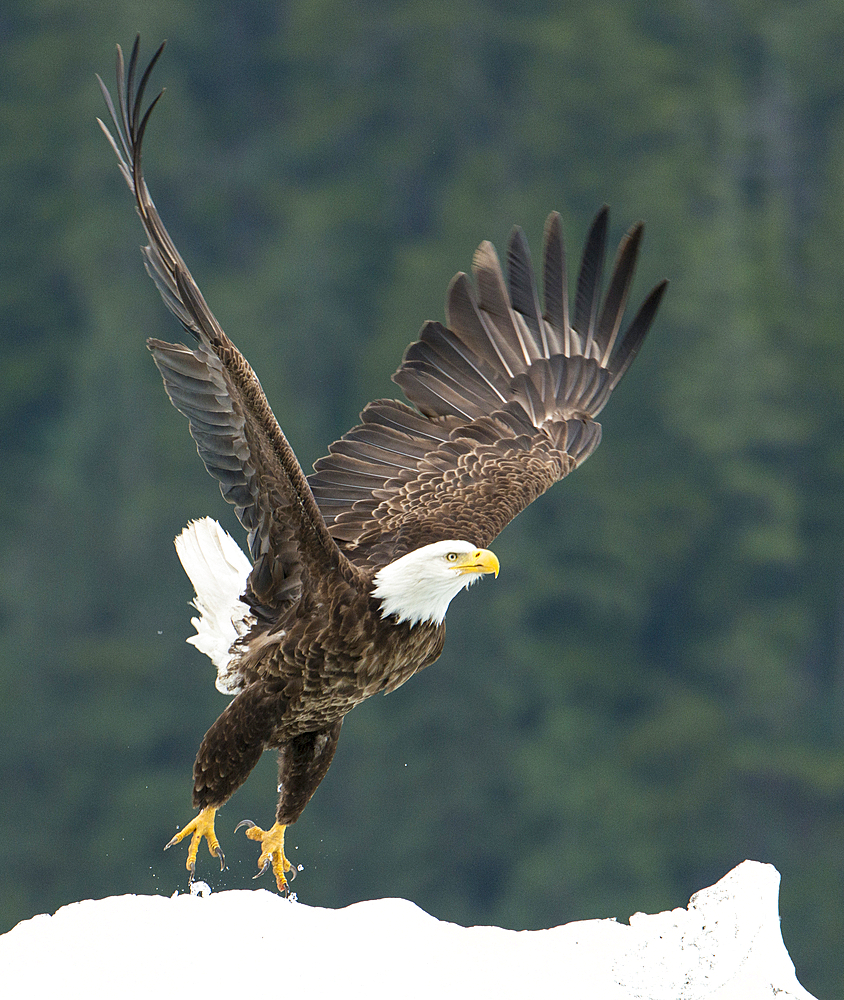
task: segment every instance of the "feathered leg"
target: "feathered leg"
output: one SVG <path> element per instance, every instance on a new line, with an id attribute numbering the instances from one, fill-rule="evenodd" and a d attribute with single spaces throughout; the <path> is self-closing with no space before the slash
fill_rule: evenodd
<path id="1" fill-rule="evenodd" d="M 238 695 L 210 728 L 203 739 L 193 769 L 194 784 L 193 805 L 201 810 L 199 814 L 169 841 L 164 850 L 182 841 L 190 833 L 191 839 L 186 865 L 193 879 L 197 852 L 202 839 L 206 839 L 210 852 L 220 860 L 222 870 L 225 865 L 224 855 L 215 834 L 214 823 L 216 812 L 244 782 L 271 741 L 274 728 L 286 709 L 287 701 L 272 685 L 253 684 Z"/>
<path id="2" fill-rule="evenodd" d="M 292 739 L 283 745 L 279 753 L 279 795 L 276 822 L 270 830 L 265 831 L 246 819 L 237 826 L 247 826 L 246 837 L 260 842 L 262 849 L 259 858 L 259 876 L 272 866 L 279 892 L 286 893 L 288 889 L 287 873 L 293 871 L 291 864 L 284 854 L 284 834 L 287 827 L 297 820 L 328 770 L 336 750 L 342 723 L 342 718 L 332 726 L 321 731 L 303 734 Z"/>

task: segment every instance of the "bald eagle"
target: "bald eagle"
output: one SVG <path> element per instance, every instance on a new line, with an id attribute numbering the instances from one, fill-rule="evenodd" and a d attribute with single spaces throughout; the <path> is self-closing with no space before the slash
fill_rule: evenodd
<path id="1" fill-rule="evenodd" d="M 100 122 L 134 198 L 147 238 L 145 265 L 166 304 L 192 339 L 192 347 L 150 339 L 148 345 L 173 405 L 187 417 L 199 455 L 247 532 L 249 556 L 209 518 L 190 524 L 175 542 L 179 556 L 196 590 L 193 643 L 218 667 L 217 687 L 234 697 L 203 738 L 193 769 L 193 806 L 200 811 L 166 846 L 191 836 L 186 868 L 193 879 L 200 840 L 225 865 L 214 827 L 216 812 L 244 782 L 266 748 L 278 749 L 279 795 L 275 822 L 267 831 L 246 820 L 248 837 L 260 843 L 259 874 L 272 867 L 279 890 L 286 892 L 291 866 L 284 853 L 284 830 L 298 818 L 331 765 L 345 714 L 376 692 L 391 692 L 438 658 L 443 648 L 446 610 L 458 592 L 500 565 L 488 546 L 513 517 L 592 454 L 601 437 L 597 416 L 638 352 L 656 313 L 666 282 L 656 285 L 623 333 L 621 327 L 643 228 L 633 226 L 620 244 L 604 301 L 600 291 L 609 214 L 605 205 L 589 231 L 570 312 L 560 218 L 552 213 L 546 222 L 543 261 L 544 310 L 540 303 L 525 236 L 515 228 L 508 246 L 508 281 L 490 242 L 481 243 L 473 259 L 474 284 L 460 272 L 447 289 L 446 324 L 427 322 L 393 378 L 413 406 L 387 398 L 368 403 L 356 425 L 305 476 L 250 366 L 216 321 L 165 228 L 146 187 L 140 158 L 144 134 L 159 94 L 143 112 L 144 93 L 163 44 L 136 83 L 139 44 L 136 38 L 126 70 L 120 46 L 117 50 L 117 107 L 100 81 L 115 133 Z"/>

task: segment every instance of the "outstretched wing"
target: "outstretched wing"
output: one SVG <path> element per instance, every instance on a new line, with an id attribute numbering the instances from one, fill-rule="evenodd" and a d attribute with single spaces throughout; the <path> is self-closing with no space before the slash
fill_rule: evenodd
<path id="1" fill-rule="evenodd" d="M 565 257 L 558 214 L 550 215 L 546 224 L 543 267 L 545 308 L 542 312 L 526 239 L 518 228 L 511 235 L 508 256 L 509 294 L 494 247 L 486 241 L 476 251 L 473 267 L 477 292 L 462 272 L 453 279 L 446 298 L 447 326 L 428 322 L 393 378 L 418 410 L 388 399 L 373 402 L 363 410 L 361 423 L 332 445 L 328 456 L 318 461 L 309 482 L 329 529 L 352 561 L 387 562 L 422 544 L 446 538 L 464 538 L 484 547 L 529 503 L 587 458 L 600 442 L 601 427 L 595 419 L 637 353 L 653 320 L 667 282 L 655 286 L 624 333 L 620 331 L 643 229 L 636 224 L 620 243 L 606 295 L 601 304 L 601 283 L 608 219 L 606 205 L 596 216 L 587 239 L 576 288 L 573 317 L 569 313 Z"/>
<path id="2" fill-rule="evenodd" d="M 255 373 L 218 324 L 161 221 L 144 180 L 141 161 L 143 139 L 151 112 L 161 93 L 143 113 L 144 93 L 151 73 L 164 47 L 158 49 L 135 87 L 139 42 L 136 38 L 126 73 L 122 50 L 117 48 L 117 109 L 104 83 L 99 79 L 115 132 L 99 122 L 118 158 L 120 169 L 134 197 L 149 243 L 143 249 L 146 267 L 166 304 L 197 343 L 194 348 L 152 340 L 147 341 L 172 403 L 189 419 L 190 431 L 207 471 L 219 481 L 223 497 L 232 504 L 247 533 L 253 564 L 247 594 L 256 610 L 264 609 L 271 615 L 300 594 L 303 569 L 314 563 L 323 570 L 331 565 L 350 576 L 354 572 L 329 533 L 300 465 L 275 419 Z"/>

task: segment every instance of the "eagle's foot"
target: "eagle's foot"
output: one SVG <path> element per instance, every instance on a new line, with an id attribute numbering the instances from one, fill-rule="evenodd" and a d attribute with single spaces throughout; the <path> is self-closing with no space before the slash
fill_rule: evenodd
<path id="1" fill-rule="evenodd" d="M 186 865 L 192 880 L 195 874 L 197 850 L 201 841 L 205 837 L 210 853 L 219 859 L 222 871 L 225 867 L 225 857 L 215 834 L 214 826 L 216 807 L 208 806 L 201 810 L 199 814 L 171 839 L 165 846 L 164 851 L 182 841 L 190 833 L 191 838 Z"/>
<path id="2" fill-rule="evenodd" d="M 276 879 L 277 886 L 280 892 L 286 895 L 290 891 L 286 873 L 290 873 L 291 881 L 295 876 L 295 870 L 284 854 L 284 835 L 286 826 L 277 822 L 269 831 L 264 831 L 248 819 L 240 822 L 235 830 L 246 825 L 246 835 L 249 839 L 260 841 L 262 850 L 258 860 L 259 872 L 254 878 L 259 877 L 271 866 Z"/>

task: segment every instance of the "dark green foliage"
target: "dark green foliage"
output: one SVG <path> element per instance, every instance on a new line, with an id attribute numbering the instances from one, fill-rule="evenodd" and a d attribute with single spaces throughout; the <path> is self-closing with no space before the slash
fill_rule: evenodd
<path id="1" fill-rule="evenodd" d="M 604 413 L 605 442 L 583 469 L 532 507 L 495 544 L 503 573 L 454 602 L 444 658 L 387 700 L 376 698 L 349 715 L 333 769 L 288 839 L 291 859 L 306 866 L 295 887 L 305 902 L 330 906 L 388 894 L 407 896 L 441 918 L 527 927 L 676 906 L 746 857 L 774 863 L 783 874 L 783 935 L 805 986 L 820 997 L 840 994 L 844 929 L 844 362 L 842 358 L 844 88 L 840 72 L 844 9 L 828 0 L 797 4 L 495 3 L 239 3 L 112 5 L 26 0 L 5 16 L 0 74 L 0 440 L 6 473 L 2 507 L 0 833 L 3 863 L 2 926 L 83 897 L 184 887 L 183 853 L 160 849 L 190 813 L 190 766 L 202 734 L 223 707 L 209 663 L 187 645 L 190 590 L 170 543 L 187 519 L 210 512 L 238 532 L 161 386 L 143 339 L 179 335 L 141 266 L 141 230 L 111 153 L 93 121 L 103 110 L 93 72 L 111 80 L 115 42 L 171 40 L 151 86 L 168 88 L 149 129 L 146 163 L 151 189 L 167 225 L 221 323 L 257 369 L 278 417 L 306 468 L 374 396 L 396 394 L 387 379 L 425 319 L 441 319 L 446 284 L 485 237 L 503 250 L 511 223 L 523 225 L 538 259 L 546 212 L 561 211 L 570 255 L 578 256 L 590 215 L 605 199 L 613 206 L 613 238 L 641 216 L 648 226 L 634 298 L 665 276 L 673 282 L 647 344 Z M 217 823 L 230 871 L 201 854 L 200 873 L 215 887 L 251 887 L 256 847 L 230 831 L 240 818 L 269 821 L 275 798 L 274 763 L 268 755 Z"/>

